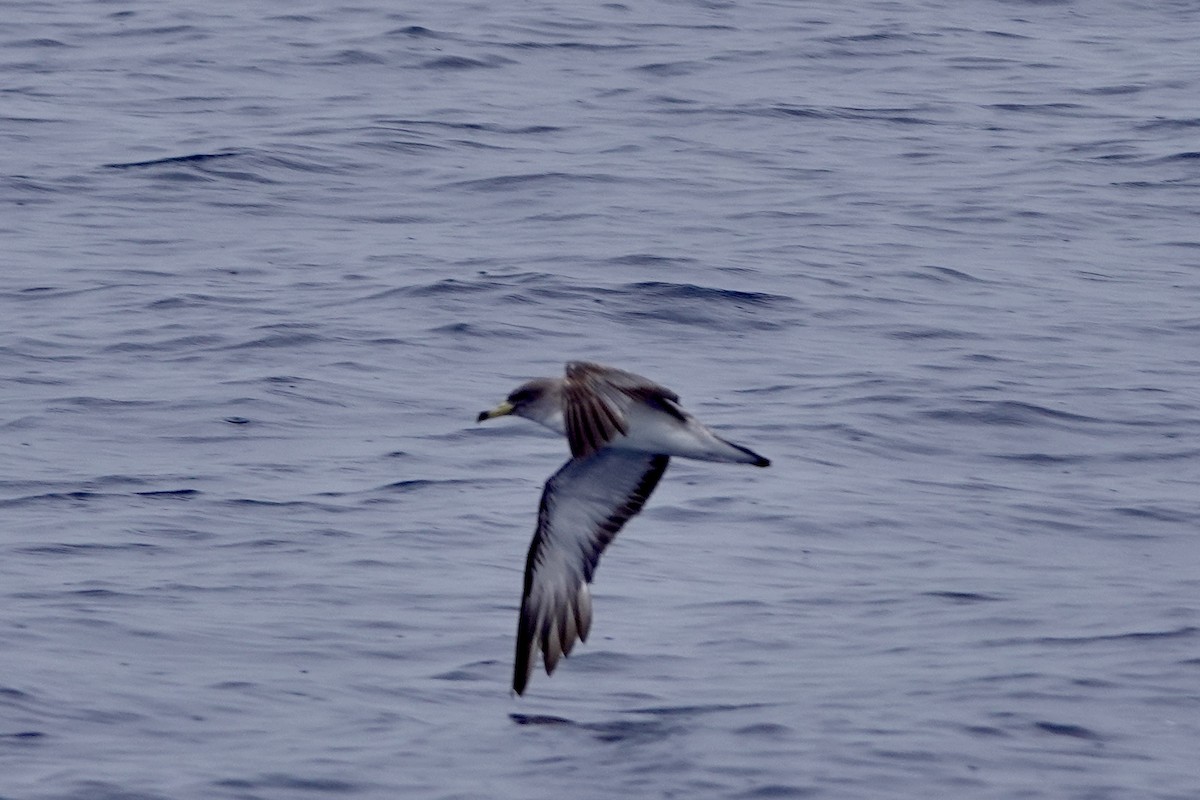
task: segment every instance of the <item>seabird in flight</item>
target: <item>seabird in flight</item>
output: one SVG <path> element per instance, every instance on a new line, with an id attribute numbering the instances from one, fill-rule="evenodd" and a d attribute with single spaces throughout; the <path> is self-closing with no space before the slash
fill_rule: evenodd
<path id="1" fill-rule="evenodd" d="M 663 475 L 671 456 L 769 467 L 769 459 L 718 436 L 680 407 L 677 394 L 645 378 L 623 370 L 587 362 L 568 362 L 565 378 L 538 378 L 519 386 L 497 408 L 479 414 L 478 422 L 506 415 L 522 416 L 567 437 L 572 457 L 546 482 L 540 502 L 537 527 L 527 555 L 516 643 L 513 690 L 522 695 L 541 651 L 548 676 L 562 657 L 569 655 L 577 639 L 586 641 L 592 619 L 590 583 L 602 552 L 629 519 L 639 512 Z"/>

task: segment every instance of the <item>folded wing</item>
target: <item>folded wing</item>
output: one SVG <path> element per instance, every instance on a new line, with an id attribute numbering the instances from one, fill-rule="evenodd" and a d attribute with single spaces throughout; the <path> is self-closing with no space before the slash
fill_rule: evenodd
<path id="1" fill-rule="evenodd" d="M 566 431 L 572 454 L 576 459 L 597 452 L 619 435 L 628 433 L 627 412 L 632 403 L 641 402 L 665 412 L 682 421 L 686 419 L 678 405 L 679 397 L 674 392 L 641 376 L 623 370 L 587 362 L 569 362 L 566 367 L 566 378 L 564 393 Z"/>

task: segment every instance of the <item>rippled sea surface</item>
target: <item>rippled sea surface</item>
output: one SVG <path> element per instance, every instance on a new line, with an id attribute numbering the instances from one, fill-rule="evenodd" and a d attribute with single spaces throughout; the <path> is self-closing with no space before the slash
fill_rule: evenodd
<path id="1" fill-rule="evenodd" d="M 0 37 L 0 796 L 6 800 L 189 800 L 193 798 L 997 798 L 1193 800 L 1200 788 L 1200 12 L 1186 2 L 896 2 L 396 3 L 151 2 L 7 2 Z M 592 639 L 519 699 L 508 692 L 522 568 L 543 480 L 566 458 L 565 443 L 521 420 L 473 421 L 527 377 L 556 373 L 573 357 L 620 365 L 671 386 L 701 419 L 774 460 L 770 470 L 675 460 L 655 496 L 606 554 L 597 575 Z"/>

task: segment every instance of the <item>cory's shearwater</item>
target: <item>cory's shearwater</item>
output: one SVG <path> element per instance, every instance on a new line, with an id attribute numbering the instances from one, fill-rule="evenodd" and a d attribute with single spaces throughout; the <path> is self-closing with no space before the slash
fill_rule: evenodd
<path id="1" fill-rule="evenodd" d="M 593 363 L 568 362 L 565 378 L 538 378 L 519 386 L 495 409 L 479 414 L 478 422 L 506 415 L 522 416 L 567 437 L 573 457 L 546 482 L 541 498 L 537 527 L 527 555 L 516 643 L 513 690 L 522 695 L 541 649 L 547 674 L 552 673 L 561 657 L 569 655 L 577 639 L 586 641 L 592 619 L 590 583 L 602 552 L 628 520 L 641 510 L 673 456 L 710 461 L 744 463 L 766 468 L 770 462 L 753 451 L 719 437 L 681 408 L 677 394 L 637 374 Z"/>

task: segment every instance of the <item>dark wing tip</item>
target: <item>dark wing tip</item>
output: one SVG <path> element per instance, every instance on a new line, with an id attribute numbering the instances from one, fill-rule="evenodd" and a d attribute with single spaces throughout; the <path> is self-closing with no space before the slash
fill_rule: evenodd
<path id="1" fill-rule="evenodd" d="M 523 695 L 532 672 L 533 665 L 531 660 L 535 653 L 532 646 L 534 633 L 532 620 L 523 601 L 521 611 L 519 616 L 513 676 L 513 690 L 518 696 Z"/>
<path id="2" fill-rule="evenodd" d="M 761 467 L 769 467 L 771 464 L 770 460 L 764 457 L 759 456 L 758 461 L 754 462 L 754 466 Z"/>

